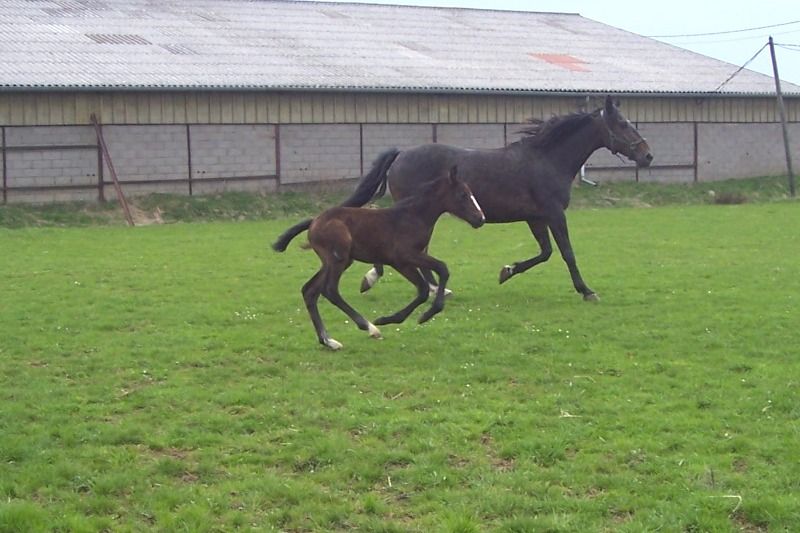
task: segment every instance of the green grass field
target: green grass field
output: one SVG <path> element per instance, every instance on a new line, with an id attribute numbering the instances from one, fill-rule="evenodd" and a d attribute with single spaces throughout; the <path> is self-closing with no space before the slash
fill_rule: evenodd
<path id="1" fill-rule="evenodd" d="M 326 302 L 321 307 L 331 334 L 346 346 L 335 354 L 318 345 L 298 291 L 319 264 L 298 238 L 284 255 L 272 252 L 267 245 L 298 218 L 237 222 L 179 223 L 130 229 L 118 226 L 0 229 L 0 532 L 73 531 L 416 531 L 469 532 L 614 531 L 796 531 L 800 529 L 800 374 L 798 312 L 800 277 L 800 204 L 782 203 L 573 210 L 568 217 L 581 272 L 602 301 L 586 304 L 574 291 L 560 257 L 498 286 L 499 267 L 535 254 L 535 244 L 523 224 L 487 226 L 478 231 L 447 217 L 438 225 L 431 251 L 449 263 L 454 292 L 442 314 L 423 326 L 415 325 L 422 308 L 404 324 L 383 328 L 384 340 L 372 340 Z M 406 304 L 415 290 L 397 275 L 387 275 L 372 292 L 360 296 L 357 286 L 366 267 L 356 264 L 343 279 L 342 294 L 371 319 Z"/>

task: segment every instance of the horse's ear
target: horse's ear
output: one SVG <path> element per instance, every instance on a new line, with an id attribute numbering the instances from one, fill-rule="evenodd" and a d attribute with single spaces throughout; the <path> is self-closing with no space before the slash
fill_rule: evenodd
<path id="1" fill-rule="evenodd" d="M 610 94 L 606 96 L 605 103 L 605 112 L 610 115 L 614 113 L 615 109 L 615 107 L 614 103 Z"/>
<path id="2" fill-rule="evenodd" d="M 449 173 L 449 177 L 451 182 L 455 184 L 457 181 L 458 183 L 458 177 L 457 173 L 458 173 L 457 165 L 453 165 L 450 170 Z"/>

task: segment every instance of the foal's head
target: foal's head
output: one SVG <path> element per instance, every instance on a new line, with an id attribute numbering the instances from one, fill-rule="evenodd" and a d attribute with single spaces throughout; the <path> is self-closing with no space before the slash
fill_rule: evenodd
<path id="1" fill-rule="evenodd" d="M 485 221 L 485 216 L 482 210 L 467 184 L 460 180 L 457 175 L 457 167 L 453 166 L 450 170 L 448 176 L 444 176 L 438 179 L 435 188 L 435 194 L 439 197 L 441 206 L 448 212 L 466 221 L 475 228 L 482 226 Z"/>
<path id="2" fill-rule="evenodd" d="M 636 163 L 640 167 L 647 167 L 651 164 L 653 157 L 649 145 L 629 120 L 625 118 L 614 103 L 609 95 L 606 99 L 604 108 L 600 113 L 607 131 L 606 147 L 614 153 L 621 153 Z"/>

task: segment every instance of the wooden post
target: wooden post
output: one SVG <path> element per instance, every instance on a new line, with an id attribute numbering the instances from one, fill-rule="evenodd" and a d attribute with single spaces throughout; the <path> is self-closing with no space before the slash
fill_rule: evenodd
<path id="1" fill-rule="evenodd" d="M 135 226 L 129 206 L 125 198 L 117 177 L 112 161 L 99 124 L 94 113 L 91 116 L 91 120 L 94 126 L 98 142 L 111 175 L 118 199 L 123 209 L 128 226 Z"/>
<path id="2" fill-rule="evenodd" d="M 787 124 L 786 115 L 782 94 L 775 53 L 773 39 L 771 35 L 769 38 L 769 45 L 773 68 L 777 97 L 778 106 L 782 125 L 783 137 L 789 181 L 789 185 L 790 193 L 793 198 L 796 195 L 795 188 L 794 174 L 793 173 L 791 155 Z"/>

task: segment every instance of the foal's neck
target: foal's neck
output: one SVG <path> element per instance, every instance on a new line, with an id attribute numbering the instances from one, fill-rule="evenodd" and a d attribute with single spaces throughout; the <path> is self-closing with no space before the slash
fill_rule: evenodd
<path id="1" fill-rule="evenodd" d="M 437 196 L 423 192 L 422 194 L 406 198 L 393 206 L 399 212 L 408 219 L 417 221 L 421 224 L 428 226 L 432 229 L 437 221 L 445 211 Z"/>

